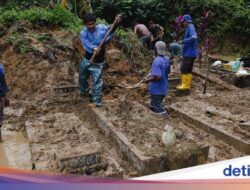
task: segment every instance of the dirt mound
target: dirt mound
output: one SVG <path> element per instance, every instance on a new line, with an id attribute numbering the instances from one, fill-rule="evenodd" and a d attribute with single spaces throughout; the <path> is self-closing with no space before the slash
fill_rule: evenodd
<path id="1" fill-rule="evenodd" d="M 72 83 L 74 75 L 71 71 L 73 67 L 73 63 L 71 61 L 73 49 L 72 46 L 72 34 L 68 32 L 54 31 L 52 32 L 45 28 L 39 30 L 35 28 L 28 22 L 21 22 L 7 29 L 5 34 L 0 39 L 0 49 L 2 49 L 1 57 L 0 58 L 6 67 L 7 79 L 10 89 L 10 95 L 16 98 L 33 97 L 39 93 L 48 90 L 48 85 L 53 85 L 58 82 L 68 82 Z"/>
<path id="2" fill-rule="evenodd" d="M 84 50 L 78 37 L 74 37 L 71 32 L 54 30 L 43 27 L 34 26 L 28 22 L 21 22 L 15 24 L 9 28 L 4 28 L 0 36 L 0 48 L 2 51 L 0 58 L 6 69 L 7 77 L 7 81 L 10 88 L 10 94 L 14 99 L 27 98 L 33 98 L 43 94 L 45 95 L 51 91 L 53 91 L 53 87 L 65 85 L 67 86 L 78 85 L 78 69 L 81 59 L 84 54 Z M 121 85 L 122 81 L 128 81 L 128 83 L 135 83 L 140 79 L 137 76 L 142 67 L 135 68 L 136 64 L 127 60 L 124 53 L 116 48 L 116 43 L 112 41 L 107 46 L 105 76 L 105 92 L 108 93 L 116 87 Z M 135 77 L 127 77 L 128 75 L 132 76 L 134 72 Z"/>

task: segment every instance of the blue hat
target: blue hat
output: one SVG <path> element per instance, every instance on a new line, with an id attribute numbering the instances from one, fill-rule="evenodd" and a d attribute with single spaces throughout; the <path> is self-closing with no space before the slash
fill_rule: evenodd
<path id="1" fill-rule="evenodd" d="M 181 20 L 181 22 L 187 21 L 188 23 L 192 23 L 192 19 L 190 15 L 187 14 L 183 16 Z"/>

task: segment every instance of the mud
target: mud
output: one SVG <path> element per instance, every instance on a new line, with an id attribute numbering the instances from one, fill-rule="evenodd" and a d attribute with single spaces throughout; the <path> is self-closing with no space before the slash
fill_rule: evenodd
<path id="1" fill-rule="evenodd" d="M 106 137 L 112 139 L 115 143 L 117 147 L 122 153 L 124 156 L 139 173 L 140 175 L 153 174 L 151 173 L 162 172 L 168 170 L 182 168 L 200 164 L 204 162 L 207 158 L 208 151 L 209 147 L 203 147 L 195 144 L 194 142 L 180 141 L 172 146 L 172 144 L 165 144 L 161 143 L 165 149 L 159 150 L 159 143 L 156 143 L 153 135 L 156 134 L 155 130 L 150 130 L 151 138 L 149 137 L 150 142 L 140 136 L 133 134 L 132 133 L 133 137 L 128 133 L 121 130 L 121 123 L 116 123 L 111 119 L 117 116 L 119 117 L 118 113 L 114 113 L 113 117 L 106 117 L 106 113 L 102 109 L 90 108 L 91 115 L 90 119 L 96 123 L 96 126 L 100 128 Z M 140 108 L 142 113 L 148 110 L 144 106 L 136 102 L 132 102 L 135 108 Z M 140 122 L 140 129 L 144 127 L 144 131 L 139 132 L 144 136 L 148 135 L 147 130 L 148 132 L 147 126 L 142 126 Z M 138 145 L 134 139 L 134 136 L 141 139 L 142 144 Z M 113 108 L 117 107 L 113 103 L 107 102 Z M 161 132 L 161 140 L 165 134 L 165 130 Z M 149 118 L 155 120 L 160 119 L 155 116 Z M 132 130 L 136 131 L 138 127 L 132 129 L 128 127 L 128 130 Z M 129 121 L 134 120 L 134 118 L 127 118 Z M 177 137 L 181 138 L 181 134 Z M 143 143 L 147 143 L 146 147 Z M 156 149 L 158 151 L 153 151 Z"/>
<path id="2" fill-rule="evenodd" d="M 55 170 L 62 171 L 66 170 L 67 172 L 74 173 L 78 170 L 80 173 L 89 172 L 85 167 L 91 167 L 91 173 L 97 172 L 101 169 L 106 170 L 108 162 L 106 163 L 105 158 L 101 158 L 101 154 L 102 150 L 101 146 L 95 139 L 95 138 L 86 127 L 84 127 L 77 116 L 73 113 L 56 113 L 54 114 L 44 115 L 44 116 L 31 120 L 26 121 L 25 123 L 29 141 L 30 143 L 32 156 L 37 170 Z M 101 161 L 104 165 L 100 167 Z"/>
<path id="3" fill-rule="evenodd" d="M 150 155 L 164 154 L 166 151 L 166 146 L 165 148 L 161 141 L 161 136 L 163 131 L 163 127 L 167 124 L 171 126 L 176 130 L 180 131 L 181 137 L 178 138 L 174 148 L 180 151 L 184 144 L 193 143 L 204 147 L 207 146 L 211 147 L 208 157 L 209 158 L 208 162 L 213 162 L 225 159 L 225 158 L 229 159 L 231 158 L 243 156 L 244 154 L 239 151 L 235 148 L 230 146 L 222 141 L 217 139 L 212 135 L 198 128 L 193 124 L 181 119 L 175 114 L 171 114 L 171 118 L 166 121 L 163 119 L 158 118 L 150 111 L 141 106 L 137 106 L 138 104 L 125 101 L 119 104 L 118 102 L 114 103 L 110 103 L 104 108 L 108 118 L 112 121 L 113 125 L 120 128 L 121 132 L 126 134 L 131 142 Z M 182 109 L 189 108 L 186 113 L 195 113 L 199 114 L 200 112 L 189 110 L 193 106 L 184 104 Z M 201 105 L 196 102 L 194 105 Z M 118 107 L 114 106 L 118 104 Z M 207 108 L 204 105 L 203 108 Z"/>
<path id="4" fill-rule="evenodd" d="M 110 103 L 104 106 L 105 114 L 111 121 L 114 126 L 118 128 L 122 133 L 126 134 L 129 141 L 137 146 L 142 146 L 141 149 L 149 154 L 148 150 L 151 150 L 153 155 L 156 153 L 160 154 L 163 152 L 156 149 L 161 145 L 164 149 L 164 145 L 161 142 L 161 137 L 163 129 L 166 123 L 164 119 L 157 121 L 155 117 L 144 107 L 139 104 L 136 104 L 136 102 L 130 102 L 126 101 L 122 102 L 117 101 L 117 102 Z M 159 146 L 154 146 L 157 144 Z"/>
<path id="5" fill-rule="evenodd" d="M 38 170 L 47 170 L 56 172 L 77 173 L 86 175 L 109 176 L 116 176 L 126 178 L 140 175 L 132 166 L 132 165 L 117 148 L 114 141 L 106 136 L 89 120 L 88 105 L 88 98 L 79 96 L 77 89 L 78 83 L 78 75 L 77 71 L 80 55 L 74 55 L 72 43 L 73 35 L 66 31 L 51 31 L 46 28 L 37 30 L 28 23 L 19 23 L 10 27 L 0 39 L 0 47 L 2 51 L 0 58 L 6 69 L 7 79 L 10 89 L 9 95 L 11 102 L 11 106 L 5 109 L 5 118 L 3 128 L 3 141 L 0 145 L 0 163 L 5 166 Z M 157 117 L 145 107 L 149 104 L 149 97 L 145 83 L 135 89 L 129 90 L 123 87 L 135 84 L 143 78 L 149 71 L 151 60 L 145 56 L 132 61 L 127 60 L 124 54 L 113 43 L 107 48 L 107 66 L 104 71 L 104 93 L 103 98 L 104 106 L 100 109 L 113 124 L 118 129 L 127 136 L 129 141 L 149 156 L 160 156 L 166 152 L 166 148 L 161 141 L 162 132 L 166 123 L 179 131 L 179 136 L 173 148 L 184 152 L 181 156 L 184 160 L 187 144 L 194 143 L 201 147 L 210 146 L 207 163 L 239 157 L 245 154 L 211 134 L 206 132 L 179 116 L 170 112 L 170 118 L 167 122 Z M 239 89 L 229 84 L 220 82 L 220 77 L 215 74 L 209 76 L 217 82 L 209 81 L 207 87 L 207 94 L 203 95 L 204 78 L 193 74 L 192 88 L 188 96 L 176 96 L 175 87 L 178 82 L 179 70 L 178 65 L 171 71 L 170 90 L 165 99 L 165 104 L 168 111 L 171 104 L 179 103 L 184 110 L 199 119 L 207 119 L 212 122 L 223 125 L 222 130 L 234 134 L 247 141 L 249 140 L 249 131 L 238 124 L 250 121 L 249 114 L 249 89 Z M 92 164 L 86 166 L 82 165 L 78 170 L 75 166 L 76 160 L 88 160 L 93 153 L 98 157 Z M 74 86 L 74 89 L 57 92 L 53 89 L 64 86 Z M 65 167 L 60 167 L 60 161 L 66 158 L 70 160 Z M 99 148 L 91 148 L 93 152 L 87 152 L 87 146 L 95 143 Z M 171 163 L 169 169 L 177 169 L 176 163 Z M 24 30 L 16 30 L 20 24 Z M 200 71 L 205 75 L 205 70 Z"/>
<path id="6" fill-rule="evenodd" d="M 240 157 L 244 155 L 246 155 L 245 154 L 241 152 L 234 147 L 229 145 L 221 140 L 199 128 L 195 125 L 187 121 L 183 118 L 179 117 L 179 115 L 174 113 L 171 113 L 171 118 L 169 121 L 170 125 L 175 129 L 177 129 L 181 131 L 183 136 L 188 139 L 192 139 L 190 140 L 196 139 L 196 143 L 201 146 L 210 146 L 209 151 L 207 163 L 209 163 L 223 160 L 227 159 L 231 159 L 236 157 Z"/>
<path id="7" fill-rule="evenodd" d="M 21 132 L 16 132 L 3 129 L 2 133 L 3 137 L 3 142 L 0 143 L 0 166 L 3 167 L 7 167 L 23 169 L 32 169 L 32 163 L 30 151 L 29 144 L 27 140 Z"/>

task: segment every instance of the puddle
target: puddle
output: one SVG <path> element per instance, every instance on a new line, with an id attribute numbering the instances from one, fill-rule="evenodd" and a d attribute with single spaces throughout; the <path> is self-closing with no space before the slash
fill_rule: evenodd
<path id="1" fill-rule="evenodd" d="M 0 145 L 0 167 L 9 167 L 10 166 L 9 163 L 8 159 L 5 154 L 4 148 L 2 142 Z"/>
<path id="2" fill-rule="evenodd" d="M 3 142 L 0 143 L 0 167 L 9 167 L 21 169 L 31 169 L 32 167 L 32 161 L 29 146 L 27 139 L 23 136 L 23 134 L 19 132 L 9 131 L 2 129 L 2 134 Z"/>

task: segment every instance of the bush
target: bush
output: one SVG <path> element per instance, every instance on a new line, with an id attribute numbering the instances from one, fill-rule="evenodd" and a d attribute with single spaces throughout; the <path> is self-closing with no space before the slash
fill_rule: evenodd
<path id="1" fill-rule="evenodd" d="M 36 24 L 37 23 L 49 26 L 56 26 L 68 29 L 73 31 L 74 32 L 79 32 L 82 26 L 82 24 L 81 20 L 69 11 L 63 9 L 59 7 L 56 7 L 52 9 L 46 8 L 45 8 L 34 7 L 29 9 L 21 11 L 15 10 L 6 10 L 1 13 L 0 14 L 0 23 L 3 24 L 10 24 L 16 21 L 21 20 L 27 20 L 32 23 Z"/>
<path id="2" fill-rule="evenodd" d="M 171 39 L 170 34 L 173 32 L 170 27 L 172 22 L 176 17 L 187 13 L 191 14 L 196 25 L 201 22 L 201 17 L 204 11 L 210 10 L 212 12 L 214 19 L 210 27 L 207 31 L 209 35 L 218 40 L 222 41 L 228 36 L 232 37 L 233 36 L 239 38 L 239 42 L 249 41 L 250 31 L 250 7 L 249 0 L 237 0 L 239 1 L 231 0 L 180 0 L 176 1 L 168 0 L 112 0 L 114 1 L 106 0 L 92 0 L 92 6 L 97 16 L 107 19 L 110 23 L 117 13 L 124 13 L 125 26 L 132 27 L 136 18 L 140 18 L 142 22 L 147 23 L 151 18 L 166 28 L 165 29 L 165 39 L 170 41 Z"/>
<path id="3" fill-rule="evenodd" d="M 127 58 L 133 61 L 134 61 L 139 58 L 144 58 L 148 56 L 149 56 L 147 51 L 146 50 L 146 49 L 142 44 L 134 32 L 131 30 L 130 29 L 126 31 L 126 30 L 119 28 L 118 28 L 115 33 L 115 39 L 117 40 L 120 47 L 125 54 Z"/>
<path id="4" fill-rule="evenodd" d="M 23 10 L 28 9 L 35 6 L 44 7 L 48 7 L 50 0 L 6 0 L 6 3 L 5 1 L 3 9 L 6 10 L 12 10 L 14 7 L 14 9 Z"/>
<path id="5" fill-rule="evenodd" d="M 153 18 L 157 21 L 165 20 L 166 18 L 166 1 L 160 0 L 113 0 L 115 1 L 105 0 L 101 1 L 97 0 L 93 0 L 92 2 L 92 6 L 94 11 L 97 16 L 105 19 L 109 22 L 112 22 L 116 14 L 121 13 L 123 14 L 124 20 L 123 22 L 125 26 L 131 26 L 136 18 L 140 18 L 140 20 L 144 22 L 151 18 L 152 20 Z M 156 11 L 151 11 L 153 10 L 158 10 Z"/>

